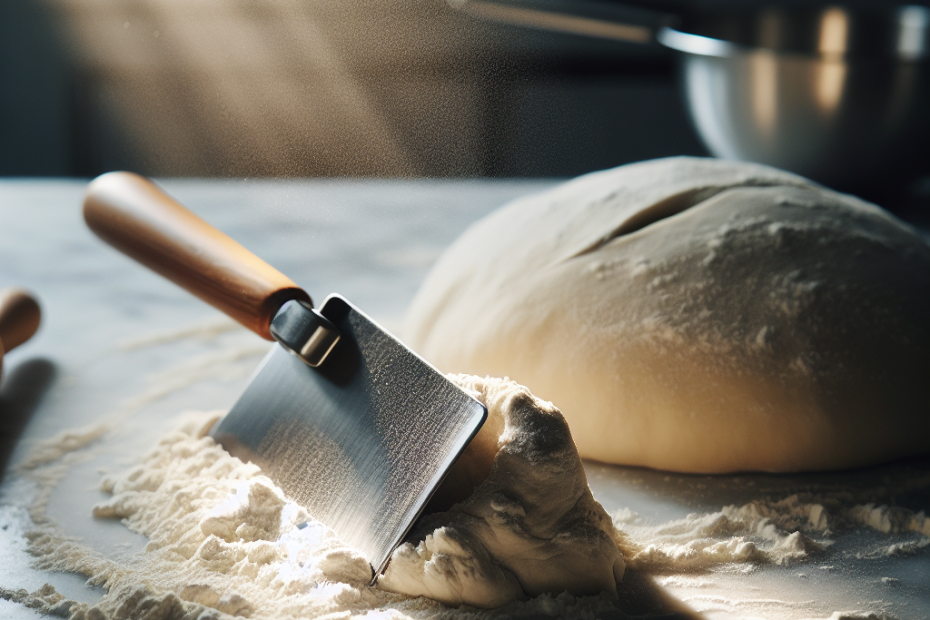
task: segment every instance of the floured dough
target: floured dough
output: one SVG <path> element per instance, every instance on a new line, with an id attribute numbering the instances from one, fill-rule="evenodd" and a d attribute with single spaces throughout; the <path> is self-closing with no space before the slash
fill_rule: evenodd
<path id="1" fill-rule="evenodd" d="M 583 458 L 689 472 L 791 471 L 845 468 L 930 452 L 927 375 L 930 353 L 930 249 L 912 230 L 874 205 L 823 188 L 797 176 L 760 165 L 706 159 L 676 158 L 638 163 L 581 177 L 543 194 L 520 199 L 473 225 L 439 260 L 410 307 L 403 340 L 442 370 L 512 378 L 562 409 Z"/>
<path id="2" fill-rule="evenodd" d="M 632 549 L 615 529 L 608 514 L 592 496 L 580 458 L 562 415 L 554 406 L 533 396 L 526 388 L 511 381 L 458 375 L 451 378 L 486 405 L 490 417 L 458 465 L 481 470 L 480 464 L 467 462 L 489 460 L 489 471 L 471 495 L 448 510 L 424 517 L 406 543 L 396 549 L 378 587 L 404 594 L 429 597 L 449 605 L 467 605 L 489 608 L 530 596 L 567 591 L 575 595 L 607 594 L 615 598 L 626 565 L 622 553 Z M 444 484 L 457 477 L 452 473 Z"/>

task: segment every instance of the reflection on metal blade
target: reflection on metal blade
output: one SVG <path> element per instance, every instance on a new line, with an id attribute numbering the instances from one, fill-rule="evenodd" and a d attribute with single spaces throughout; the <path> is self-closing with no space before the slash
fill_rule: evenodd
<path id="1" fill-rule="evenodd" d="M 313 517 L 335 530 L 342 540 L 362 551 L 378 573 L 383 569 L 394 547 L 400 542 L 452 464 L 483 423 L 487 414 L 483 405 L 469 396 L 341 297 L 329 296 L 319 311 L 341 331 L 343 337 L 322 366 L 313 369 L 276 344 L 259 367 L 248 388 L 211 435 L 233 455 L 256 463 L 295 501 L 306 508 Z"/>

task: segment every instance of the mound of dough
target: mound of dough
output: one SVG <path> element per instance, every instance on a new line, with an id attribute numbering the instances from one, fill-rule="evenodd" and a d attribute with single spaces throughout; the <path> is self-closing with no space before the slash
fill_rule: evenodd
<path id="1" fill-rule="evenodd" d="M 585 176 L 545 193 L 517 200 L 473 225 L 439 260 L 413 302 L 405 326 L 404 341 L 444 371 L 510 377 L 561 408 L 582 456 L 607 462 L 689 472 L 773 471 L 781 472 L 846 468 L 930 452 L 927 373 L 930 353 L 930 248 L 911 229 L 875 206 L 766 166 L 706 159 L 676 158 L 638 163 Z"/>
<path id="2" fill-rule="evenodd" d="M 405 543 L 396 549 L 378 585 L 383 589 L 415 596 L 425 596 L 453 606 L 464 604 L 488 609 L 530 596 L 567 591 L 575 595 L 595 595 L 603 592 L 614 599 L 625 569 L 624 553 L 633 549 L 615 529 L 608 514 L 592 496 L 583 467 L 564 419 L 553 405 L 536 398 L 526 388 L 507 380 L 460 375 L 450 377 L 488 407 L 488 420 L 443 484 L 471 479 L 479 484 L 469 496 L 446 511 L 424 517 Z M 476 477 L 462 476 L 460 471 L 488 472 Z"/>

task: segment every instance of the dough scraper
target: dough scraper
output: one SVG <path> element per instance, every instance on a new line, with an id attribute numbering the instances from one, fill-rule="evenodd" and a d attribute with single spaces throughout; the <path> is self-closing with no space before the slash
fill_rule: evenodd
<path id="1" fill-rule="evenodd" d="M 290 497 L 349 544 L 365 554 L 376 578 L 453 464 L 487 418 L 487 409 L 342 297 L 332 294 L 315 310 L 308 294 L 285 276 L 162 192 L 153 182 L 132 173 L 112 172 L 94 179 L 88 188 L 82 213 L 88 226 L 107 243 L 182 287 L 275 344 L 254 373 L 243 394 L 209 434 L 234 456 L 255 463 Z"/>

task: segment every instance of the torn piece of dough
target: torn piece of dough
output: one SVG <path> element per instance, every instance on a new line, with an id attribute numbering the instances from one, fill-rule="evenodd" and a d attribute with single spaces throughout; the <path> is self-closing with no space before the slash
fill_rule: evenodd
<path id="1" fill-rule="evenodd" d="M 508 380 L 459 375 L 450 377 L 486 405 L 490 416 L 472 447 L 483 453 L 476 458 L 492 458 L 489 473 L 468 498 L 445 511 L 424 517 L 406 543 L 396 549 L 384 575 L 379 580 L 379 587 L 404 594 L 426 596 L 450 605 L 469 605 L 488 608 L 530 596 L 567 591 L 578 596 L 606 592 L 614 597 L 625 568 L 623 553 L 625 543 L 601 505 L 593 498 L 579 457 L 564 419 L 556 407 L 533 396 L 526 388 Z"/>
<path id="2" fill-rule="evenodd" d="M 930 452 L 927 377 L 930 357 L 930 248 L 908 227 L 874 205 L 826 189 L 797 176 L 760 165 L 706 159 L 676 158 L 638 163 L 582 177 L 545 193 L 517 200 L 473 225 L 439 260 L 412 303 L 403 340 L 442 370 L 512 378 L 562 409 L 582 457 L 609 462 L 689 472 L 826 470 L 858 466 Z"/>

